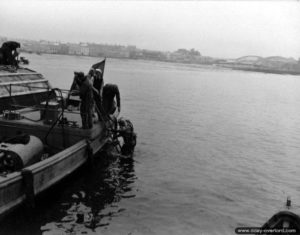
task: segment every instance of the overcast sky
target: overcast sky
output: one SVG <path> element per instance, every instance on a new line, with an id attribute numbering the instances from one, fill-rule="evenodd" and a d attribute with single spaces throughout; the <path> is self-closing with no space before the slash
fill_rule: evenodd
<path id="1" fill-rule="evenodd" d="M 139 48 L 166 51 L 174 51 L 179 48 L 196 49 L 200 51 L 202 55 L 231 58 L 249 55 L 269 56 L 278 55 L 298 59 L 300 55 L 300 1 L 257 1 L 253 0 L 225 1 L 122 1 L 33 1 L 0 0 L 0 36 L 4 36 L 29 39 L 42 39 L 65 42 L 89 42 L 128 45 L 135 45 Z"/>

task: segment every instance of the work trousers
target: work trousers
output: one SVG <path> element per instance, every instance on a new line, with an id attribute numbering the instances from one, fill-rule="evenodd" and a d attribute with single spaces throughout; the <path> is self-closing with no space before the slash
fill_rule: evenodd
<path id="1" fill-rule="evenodd" d="M 94 107 L 93 103 L 86 104 L 88 103 L 86 102 L 82 102 L 81 105 L 80 110 L 82 121 L 82 128 L 84 129 L 88 129 L 92 128 L 93 124 L 93 117 Z"/>

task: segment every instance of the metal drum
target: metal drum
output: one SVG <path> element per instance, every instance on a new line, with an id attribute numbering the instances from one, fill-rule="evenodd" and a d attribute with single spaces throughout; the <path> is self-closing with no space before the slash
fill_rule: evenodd
<path id="1" fill-rule="evenodd" d="M 6 143 L 4 142 L 0 144 L 0 171 L 12 171 L 19 170 L 40 160 L 41 156 L 43 152 L 43 145 L 42 141 L 38 138 L 34 136 L 30 135 L 28 143 L 24 144 L 20 143 Z"/>

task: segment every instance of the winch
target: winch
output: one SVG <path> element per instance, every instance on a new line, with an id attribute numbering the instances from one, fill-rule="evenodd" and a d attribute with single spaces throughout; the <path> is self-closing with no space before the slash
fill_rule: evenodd
<path id="1" fill-rule="evenodd" d="M 40 119 L 43 120 L 44 120 L 44 124 L 53 124 L 58 118 L 60 111 L 59 109 L 60 105 L 58 102 L 54 101 L 51 101 L 47 102 L 45 101 L 41 103 Z"/>

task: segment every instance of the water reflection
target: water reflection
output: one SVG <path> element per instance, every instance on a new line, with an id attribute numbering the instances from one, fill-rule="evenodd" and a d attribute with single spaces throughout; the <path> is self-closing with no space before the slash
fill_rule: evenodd
<path id="1" fill-rule="evenodd" d="M 94 230 L 98 227 L 108 226 L 113 217 L 125 210 L 125 208 L 118 208 L 118 202 L 123 198 L 136 197 L 132 192 L 133 184 L 136 177 L 134 171 L 134 159 L 110 159 L 102 153 L 103 156 L 101 161 L 96 161 L 93 166 L 93 170 L 91 170 L 80 179 L 78 190 L 71 190 L 68 196 L 61 204 L 61 210 L 65 210 L 65 215 L 57 222 L 50 222 L 40 228 L 44 234 L 51 234 L 56 231 L 59 232 L 71 233 L 80 231 L 81 233 L 87 230 Z"/>
<path id="2" fill-rule="evenodd" d="M 75 233 L 80 231 L 81 233 L 88 230 L 94 230 L 98 227 L 108 226 L 113 217 L 118 216 L 118 214 L 125 210 L 125 208 L 119 208 L 118 203 L 121 199 L 135 197 L 132 193 L 133 184 L 136 178 L 134 171 L 134 159 L 110 159 L 104 153 L 101 161 L 97 161 L 93 167 L 82 179 L 77 190 L 70 191 L 68 197 L 61 204 L 61 210 L 65 210 L 65 215 L 57 222 L 50 222 L 40 228 L 44 234 L 52 234 L 55 232 Z"/>
<path id="3" fill-rule="evenodd" d="M 95 230 L 98 227 L 107 227 L 112 219 L 120 214 L 126 208 L 119 208 L 118 203 L 122 199 L 134 197 L 133 191 L 134 183 L 136 178 L 134 170 L 134 159 L 112 159 L 100 152 L 102 158 L 94 161 L 92 166 L 86 166 L 48 192 L 37 200 L 37 204 L 35 210 L 24 210 L 24 207 L 19 208 L 13 213 L 0 222 L 0 234 L 41 234 L 45 235 L 50 234 L 85 234 Z"/>

